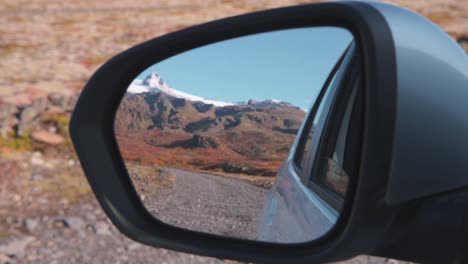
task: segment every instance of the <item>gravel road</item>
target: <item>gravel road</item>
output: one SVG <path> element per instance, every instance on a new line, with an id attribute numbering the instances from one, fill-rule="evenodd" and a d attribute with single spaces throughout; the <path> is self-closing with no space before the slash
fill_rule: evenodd
<path id="1" fill-rule="evenodd" d="M 251 239 L 256 239 L 258 218 L 264 204 L 267 190 L 242 181 L 206 173 L 202 173 L 171 168 L 165 169 L 176 176 L 175 182 L 173 186 L 159 190 L 153 195 L 145 199 L 144 202 L 149 211 L 165 222 L 181 227 L 193 230 L 240 238 Z"/>

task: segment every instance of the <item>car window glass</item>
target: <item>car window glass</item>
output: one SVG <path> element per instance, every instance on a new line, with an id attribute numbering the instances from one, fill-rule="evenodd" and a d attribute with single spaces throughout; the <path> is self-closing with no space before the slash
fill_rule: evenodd
<path id="1" fill-rule="evenodd" d="M 357 91 L 357 82 L 356 82 L 347 104 L 346 108 L 339 130 L 333 152 L 329 157 L 324 157 L 320 160 L 319 181 L 333 191 L 341 196 L 344 196 L 348 185 L 349 179 L 348 173 L 343 169 L 346 150 L 348 130 Z"/>
<path id="2" fill-rule="evenodd" d="M 322 114 L 325 103 L 330 93 L 330 89 L 327 89 L 325 94 L 320 102 L 320 104 L 316 114 L 311 124 L 308 129 L 307 133 L 307 137 L 304 145 L 303 146 L 302 151 L 300 151 L 300 163 L 298 164 L 301 169 L 304 168 L 307 161 L 308 153 L 310 150 L 310 145 L 319 120 L 321 115 Z M 332 80 L 331 84 L 333 84 L 337 78 L 335 74 Z"/>
<path id="3" fill-rule="evenodd" d="M 303 144 L 299 146 L 298 150 L 294 159 L 297 167 L 302 170 L 305 168 L 308 159 L 310 155 L 309 154 L 312 148 L 311 145 L 315 133 L 320 122 L 324 122 L 328 116 L 329 110 L 326 106 L 330 96 L 336 93 L 336 89 L 341 81 L 348 63 L 351 52 L 346 51 L 347 54 L 343 61 L 339 62 L 339 67 L 336 72 L 332 72 L 333 76 L 330 82 L 325 88 L 325 93 L 322 98 L 317 101 L 319 104 L 317 111 L 314 113 L 312 108 L 309 118 L 313 122 L 308 122 L 307 127 L 304 133 L 302 134 L 307 137 L 303 139 Z M 311 118 L 313 114 L 314 115 L 312 120 Z"/>

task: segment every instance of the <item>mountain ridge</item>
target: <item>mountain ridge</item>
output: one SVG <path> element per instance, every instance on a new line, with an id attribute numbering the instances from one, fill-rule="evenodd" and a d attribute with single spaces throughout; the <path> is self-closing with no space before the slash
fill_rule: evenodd
<path id="1" fill-rule="evenodd" d="M 154 93 L 147 92 L 143 93 L 128 93 L 124 96 L 115 118 L 115 134 L 123 156 L 128 161 L 187 169 L 191 168 L 202 170 L 220 170 L 228 173 L 251 174 L 267 176 L 274 176 L 276 171 L 287 155 L 305 114 L 302 110 L 290 104 L 251 104 L 216 106 L 198 101 L 191 101 L 186 99 L 173 97 L 162 92 Z"/>
<path id="2" fill-rule="evenodd" d="M 304 113 L 302 110 L 289 104 L 248 104 L 238 105 L 216 106 L 198 101 L 192 101 L 181 98 L 173 97 L 164 93 L 159 92 L 157 93 L 141 93 L 127 94 L 123 99 L 119 107 L 116 119 L 116 128 L 126 130 L 137 130 L 157 128 L 162 129 L 181 129 L 189 133 L 200 132 L 199 130 L 206 131 L 212 128 L 223 129 L 229 129 L 247 123 L 252 128 L 264 128 L 270 130 L 274 128 L 290 129 L 294 127 L 298 129 Z"/>
<path id="3" fill-rule="evenodd" d="M 178 168 L 217 171 L 264 176 L 274 176 L 276 171 L 287 155 L 305 115 L 305 111 L 289 103 L 274 99 L 264 100 L 251 99 L 244 102 L 232 103 L 206 99 L 178 91 L 167 85 L 157 73 L 152 73 L 143 79 L 135 81 L 123 98 L 116 115 L 114 123 L 116 137 L 123 156 L 128 161 Z"/>
<path id="4" fill-rule="evenodd" d="M 228 102 L 219 100 L 209 99 L 202 97 L 193 95 L 173 88 L 163 80 L 161 76 L 157 72 L 153 72 L 142 79 L 136 79 L 128 86 L 127 93 L 135 94 L 144 93 L 157 93 L 161 92 L 173 97 L 178 98 L 184 99 L 192 101 L 198 101 L 207 104 L 211 104 L 215 106 L 243 105 L 245 104 L 252 105 L 285 104 L 293 104 L 279 100 L 274 99 L 258 100 L 254 99 L 250 99 L 246 102 Z"/>

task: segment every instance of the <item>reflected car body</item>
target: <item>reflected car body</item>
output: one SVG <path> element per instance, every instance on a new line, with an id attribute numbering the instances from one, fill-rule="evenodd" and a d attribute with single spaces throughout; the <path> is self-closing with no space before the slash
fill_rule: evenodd
<path id="1" fill-rule="evenodd" d="M 397 60 L 398 84 L 398 103 L 394 106 L 397 113 L 396 127 L 394 141 L 392 170 L 386 200 L 390 205 L 424 197 L 431 193 L 441 193 L 459 185 L 466 184 L 464 154 L 464 147 L 459 141 L 466 137 L 462 135 L 467 123 L 459 120 L 466 120 L 466 101 L 468 73 L 464 70 L 468 64 L 468 58 L 460 46 L 446 33 L 427 19 L 410 11 L 403 11 L 396 6 L 377 3 L 369 3 L 387 16 L 395 43 L 395 51 Z M 302 132 L 302 128 L 299 132 L 288 159 L 279 170 L 275 184 L 268 194 L 259 225 L 259 239 L 271 242 L 280 242 L 293 238 L 297 242 L 304 242 L 324 235 L 333 225 L 337 219 L 338 211 L 331 207 L 297 175 L 294 167 L 292 154 L 296 151 L 298 139 Z M 440 175 L 457 175 L 446 181 L 440 181 Z M 419 39 L 412 37 L 414 29 L 419 29 Z M 451 166 L 446 165 L 447 160 L 440 157 L 450 157 Z M 427 78 L 414 78 L 414 76 L 427 76 Z M 443 129 L 434 129 L 435 125 Z M 308 162 L 314 162 L 314 157 Z M 407 180 L 411 179 L 412 185 Z"/>
<path id="2" fill-rule="evenodd" d="M 356 90 L 358 85 L 357 79 L 348 77 L 353 76 L 358 76 L 360 71 L 356 65 L 359 61 L 354 40 L 345 51 L 330 73 L 315 103 L 310 108 L 302 123 L 287 159 L 279 169 L 274 184 L 267 195 L 265 205 L 259 218 L 258 239 L 263 241 L 283 243 L 296 243 L 305 242 L 320 238 L 332 228 L 337 220 L 343 199 L 339 195 L 333 194 L 331 188 L 319 194 L 313 190 L 312 177 L 304 175 L 309 175 L 318 151 L 322 136 L 325 132 L 325 127 L 331 113 L 331 106 L 337 95 L 339 90 Z M 344 150 L 345 141 L 337 139 L 333 148 L 340 146 L 343 150 L 332 151 L 334 159 L 344 160 L 336 156 L 344 156 Z M 346 103 L 346 118 L 342 118 L 340 129 L 348 127 L 351 109 L 353 104 Z M 349 102 L 354 103 L 356 92 L 349 93 Z M 327 171 L 330 169 L 327 162 Z M 331 203 L 330 198 L 336 201 Z M 347 134 L 347 128 L 343 132 Z M 347 190 L 345 185 L 343 189 Z"/>
<path id="3" fill-rule="evenodd" d="M 339 213 L 333 208 L 328 205 L 317 195 L 305 186 L 295 172 L 291 160 L 289 160 L 279 169 L 275 183 L 272 188 L 267 194 L 266 201 L 260 220 L 258 234 L 259 232 L 259 240 L 271 242 L 294 243 L 309 241 L 321 237 L 332 228 L 336 221 Z"/>

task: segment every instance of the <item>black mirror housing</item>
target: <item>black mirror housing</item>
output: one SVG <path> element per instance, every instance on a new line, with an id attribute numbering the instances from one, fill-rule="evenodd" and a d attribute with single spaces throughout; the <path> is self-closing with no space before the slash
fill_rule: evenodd
<path id="1" fill-rule="evenodd" d="M 418 216 L 403 222 L 401 217 L 415 208 L 420 209 L 419 204 L 412 200 L 468 186 L 467 177 L 459 178 L 441 188 L 414 187 L 418 195 L 404 195 L 399 192 L 401 181 L 390 173 L 395 170 L 394 144 L 397 119 L 398 74 L 397 55 L 392 23 L 388 22 L 388 17 L 397 14 L 407 17 L 415 16 L 406 10 L 381 4 L 349 1 L 303 5 L 264 11 L 220 20 L 192 27 L 151 40 L 136 46 L 114 57 L 100 68 L 87 83 L 78 101 L 71 120 L 70 131 L 75 148 L 89 182 L 105 212 L 122 233 L 135 240 L 153 246 L 214 257 L 266 263 L 326 262 L 346 259 L 356 255 L 373 253 L 383 256 L 409 258 L 418 261 L 426 261 L 426 256 L 395 248 L 393 243 L 408 236 L 418 236 L 408 231 L 404 235 L 400 234 L 407 223 L 417 223 Z M 170 226 L 154 218 L 143 206 L 132 184 L 117 145 L 113 128 L 115 114 L 126 89 L 136 75 L 151 65 L 182 52 L 215 42 L 246 35 L 276 30 L 310 26 L 338 26 L 350 30 L 353 34 L 363 62 L 365 112 L 361 156 L 358 177 L 351 179 L 349 190 L 350 194 L 344 203 L 342 213 L 335 227 L 322 238 L 308 243 L 285 245 L 228 238 L 191 231 Z M 461 194 L 457 193 L 457 203 L 448 202 L 444 204 L 437 200 L 441 208 L 453 205 L 450 217 L 463 219 L 461 208 L 466 205 L 466 191 Z M 453 240 L 446 240 L 446 256 L 452 256 L 454 248 L 449 246 L 460 241 L 457 235 Z M 463 222 L 455 221 L 447 232 L 455 233 Z M 431 216 L 432 207 L 422 206 L 424 213 Z M 419 249 L 424 250 L 424 244 L 433 240 L 420 244 Z M 430 229 L 432 221 L 423 226 Z"/>

